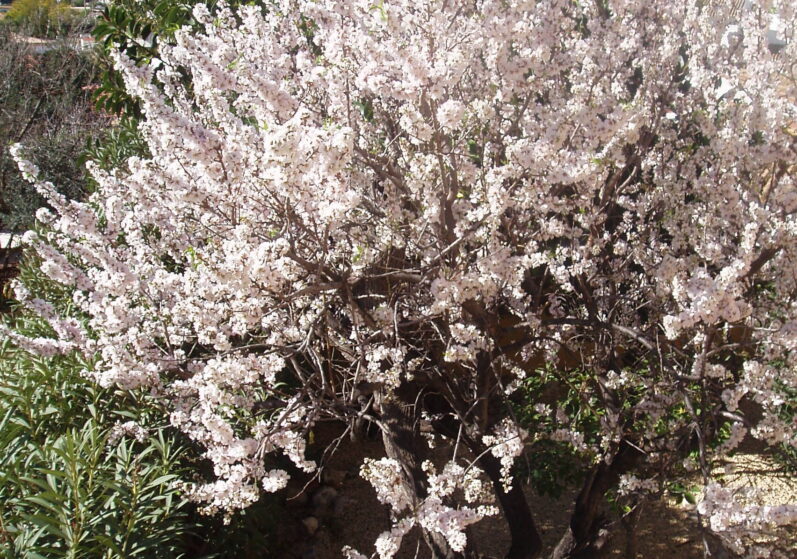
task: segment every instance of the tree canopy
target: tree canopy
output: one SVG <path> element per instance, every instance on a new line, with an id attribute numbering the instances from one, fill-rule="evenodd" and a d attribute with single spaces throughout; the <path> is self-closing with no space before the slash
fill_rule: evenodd
<path id="1" fill-rule="evenodd" d="M 362 473 L 392 512 L 393 524 L 375 543 L 380 559 L 392 558 L 408 530 L 419 527 L 434 557 L 473 556 L 467 526 L 502 511 L 512 538 L 507 558 L 531 558 L 541 554 L 538 527 L 514 475 L 513 464 L 529 445 L 546 439 L 566 445 L 583 459 L 587 471 L 570 523 L 552 557 L 593 557 L 597 553 L 600 505 L 611 490 L 629 498 L 653 490 L 679 472 L 685 459 L 699 471 L 705 484 L 698 517 L 736 553 L 770 553 L 752 536 L 760 529 L 795 522 L 797 507 L 739 501 L 712 473 L 712 463 L 750 435 L 770 445 L 796 445 L 795 425 L 783 405 L 796 390 L 797 196 L 794 172 L 797 83 L 793 79 L 795 5 L 771 0 L 745 11 L 705 2 L 430 0 L 353 1 L 275 0 L 266 6 L 194 7 L 198 27 L 178 31 L 147 67 L 116 55 L 129 93 L 140 100 L 148 157 L 132 158 L 118 172 L 90 168 L 99 189 L 86 203 L 66 201 L 22 159 L 21 169 L 49 199 L 56 212 L 39 211 L 43 232 L 27 234 L 50 278 L 72 287 L 78 316 L 64 317 L 31 295 L 28 302 L 49 320 L 57 337 L 31 339 L 6 331 L 19 345 L 43 352 L 82 351 L 99 357 L 90 374 L 103 385 L 147 387 L 170 404 L 170 421 L 205 448 L 216 478 L 193 486 L 191 495 L 211 512 L 244 508 L 262 492 L 282 489 L 293 470 L 315 470 L 304 454 L 308 433 L 318 421 L 341 421 L 356 435 L 365 421 L 377 426 L 387 457 L 363 463 Z M 772 49 L 766 36 L 775 22 L 787 22 L 785 47 Z M 521 420 L 512 408 L 520 390 L 530 410 Z"/>

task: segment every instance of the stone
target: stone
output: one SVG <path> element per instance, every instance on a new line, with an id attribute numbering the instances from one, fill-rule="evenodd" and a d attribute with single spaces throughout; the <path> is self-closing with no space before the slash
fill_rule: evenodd
<path id="1" fill-rule="evenodd" d="M 313 516 L 310 516 L 303 519 L 302 522 L 309 536 L 313 536 L 318 531 L 319 527 L 319 522 L 317 518 Z"/>

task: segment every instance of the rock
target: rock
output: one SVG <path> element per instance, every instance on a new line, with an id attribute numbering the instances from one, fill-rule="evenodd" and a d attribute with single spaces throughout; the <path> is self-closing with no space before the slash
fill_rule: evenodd
<path id="1" fill-rule="evenodd" d="M 326 485 L 328 485 L 334 488 L 341 488 L 348 474 L 345 470 L 339 470 L 328 468 L 324 468 L 321 475 L 321 481 Z"/>
<path id="2" fill-rule="evenodd" d="M 318 519 L 313 516 L 310 516 L 303 519 L 302 522 L 309 536 L 313 536 L 317 532 L 319 528 L 319 523 Z"/>
<path id="3" fill-rule="evenodd" d="M 331 510 L 338 495 L 338 493 L 336 489 L 328 485 L 323 485 L 313 494 L 312 503 L 315 509 L 319 509 L 325 511 Z"/>
<path id="4" fill-rule="evenodd" d="M 347 505 L 351 504 L 352 500 L 348 498 L 341 496 L 335 502 L 332 510 L 332 514 L 337 518 L 341 518 L 345 512 Z"/>

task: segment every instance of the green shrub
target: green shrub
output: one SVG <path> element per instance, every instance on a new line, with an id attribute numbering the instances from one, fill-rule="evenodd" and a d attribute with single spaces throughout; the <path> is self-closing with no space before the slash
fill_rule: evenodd
<path id="1" fill-rule="evenodd" d="M 784 402 L 781 407 L 781 419 L 797 424 L 797 391 L 788 389 L 785 385 L 778 383 L 778 387 L 783 396 Z M 778 461 L 788 472 L 797 473 L 797 447 L 793 445 L 782 443 L 778 448 L 775 456 Z"/>
<path id="2" fill-rule="evenodd" d="M 77 354 L 44 358 L 19 349 L 8 339 L 0 340 L 0 559 L 81 557 L 110 559 L 134 557 L 226 559 L 265 558 L 275 551 L 275 529 L 283 511 L 275 495 L 268 495 L 226 524 L 221 517 L 201 517 L 179 490 L 181 480 L 192 481 L 203 460 L 191 443 L 162 423 L 163 414 L 158 402 L 145 392 L 103 389 L 82 374 L 93 364 Z M 69 290 L 43 276 L 33 257 L 24 261 L 19 279 L 31 293 L 50 302 L 63 315 L 74 315 Z M 54 335 L 47 324 L 12 300 L 3 322 L 19 333 L 36 338 Z M 110 136 L 111 152 L 104 155 L 113 158 L 135 145 L 123 128 Z M 131 420 L 149 432 L 140 440 L 118 428 Z"/>
<path id="3" fill-rule="evenodd" d="M 556 416 L 557 409 L 567 413 L 572 423 L 591 443 L 597 431 L 598 414 L 588 405 L 580 406 L 581 383 L 586 382 L 586 375 L 577 370 L 562 374 L 552 367 L 535 369 L 521 384 L 513 396 L 512 405 L 513 413 L 520 425 L 536 435 L 527 450 L 527 460 L 518 462 L 517 474 L 529 482 L 538 494 L 558 498 L 567 489 L 577 486 L 583 479 L 592 463 L 589 457 L 584 455 L 565 442 L 552 440 L 548 437 L 560 426 Z"/>
<path id="4" fill-rule="evenodd" d="M 24 33 L 39 37 L 52 37 L 61 36 L 68 33 L 79 24 L 80 16 L 74 14 L 68 2 L 55 0 L 15 0 L 6 14 L 5 20 Z"/>
<path id="5" fill-rule="evenodd" d="M 194 525 L 189 521 L 190 506 L 180 494 L 178 482 L 187 446 L 177 441 L 164 425 L 153 424 L 150 410 L 156 405 L 146 394 L 128 393 L 99 388 L 80 374 L 90 364 L 76 355 L 45 358 L 24 352 L 7 340 L 0 343 L 0 543 L 0 558 L 37 557 L 147 557 L 164 558 L 181 556 Z M 19 310 L 11 316 L 15 330 L 28 334 L 47 335 L 43 321 Z M 141 431 L 138 438 L 119 429 L 128 420 L 149 428 L 146 437 Z"/>

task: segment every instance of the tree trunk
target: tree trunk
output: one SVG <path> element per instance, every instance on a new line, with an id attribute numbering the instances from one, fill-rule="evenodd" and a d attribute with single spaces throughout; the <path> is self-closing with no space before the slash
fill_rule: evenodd
<path id="1" fill-rule="evenodd" d="M 640 457 L 639 451 L 624 442 L 611 463 L 602 462 L 590 472 L 576 500 L 575 507 L 568 528 L 551 555 L 551 559 L 594 559 L 599 556 L 606 542 L 606 533 L 602 528 L 601 507 L 604 501 L 605 493 L 619 481 L 619 477 L 633 466 Z"/>
<path id="2" fill-rule="evenodd" d="M 378 402 L 382 425 L 383 442 L 387 456 L 400 464 L 403 472 L 403 485 L 415 507 L 427 496 L 421 464 L 428 452 L 428 447 L 420 435 L 420 417 L 416 417 L 416 409 L 415 403 L 417 391 L 406 384 L 387 396 L 379 395 Z M 431 551 L 433 559 L 468 559 L 476 556 L 471 549 L 470 542 L 464 553 L 458 553 L 451 549 L 444 537 L 440 533 L 422 530 L 423 538 Z"/>
<path id="3" fill-rule="evenodd" d="M 511 543 L 505 559 L 535 559 L 540 556 L 542 549 L 542 541 L 520 484 L 517 480 L 508 491 L 504 490 L 499 459 L 494 456 L 481 441 L 484 433 L 479 424 L 487 422 L 489 405 L 489 388 L 485 389 L 480 413 L 476 413 L 472 416 L 473 422 L 469 425 L 461 425 L 453 419 L 452 410 L 460 418 L 468 417 L 470 405 L 455 396 L 456 390 L 449 387 L 436 386 L 440 393 L 434 392 L 424 395 L 423 404 L 425 409 L 443 417 L 432 421 L 432 425 L 436 432 L 454 440 L 460 437 L 465 444 L 478 459 L 478 463 L 490 480 L 503 512 L 503 516 L 509 528 Z M 484 378 L 488 378 L 489 360 L 481 360 L 479 366 L 484 372 Z M 441 394 L 450 394 L 447 399 Z M 470 549 L 471 553 L 475 553 L 475 549 Z"/>
<path id="4" fill-rule="evenodd" d="M 621 523 L 625 531 L 626 542 L 625 543 L 625 559 L 636 559 L 638 555 L 637 536 L 636 531 L 641 515 L 643 504 L 641 501 L 635 504 L 631 511 L 621 518 Z"/>
<path id="5" fill-rule="evenodd" d="M 511 542 L 510 548 L 504 559 L 534 559 L 540 556 L 542 548 L 542 542 L 524 494 L 518 480 L 513 483 L 509 491 L 505 491 L 501 478 L 501 465 L 499 460 L 488 452 L 484 454 L 482 449 L 479 463 L 491 481 L 509 527 Z"/>

